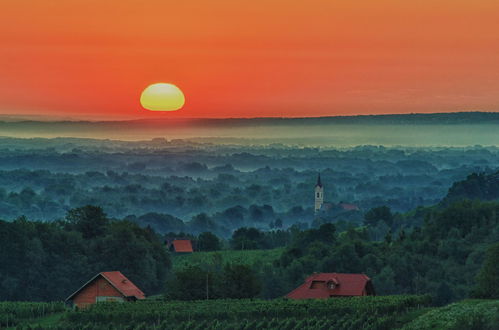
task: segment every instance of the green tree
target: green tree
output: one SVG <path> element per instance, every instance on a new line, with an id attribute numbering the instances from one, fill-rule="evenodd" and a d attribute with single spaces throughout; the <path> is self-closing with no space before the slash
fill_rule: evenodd
<path id="1" fill-rule="evenodd" d="M 482 267 L 477 277 L 477 284 L 474 291 L 474 296 L 482 298 L 486 298 L 499 299 L 499 285 L 498 287 L 499 279 L 499 242 L 489 247 L 487 251 L 485 259 Z"/>
<path id="2" fill-rule="evenodd" d="M 239 250 L 256 249 L 262 249 L 266 247 L 264 233 L 257 229 L 253 228 L 242 227 L 236 230 L 233 234 L 230 243 L 233 249 Z"/>
<path id="3" fill-rule="evenodd" d="M 201 251 L 213 251 L 220 250 L 220 246 L 221 246 L 219 238 L 217 236 L 210 232 L 203 232 L 198 236 L 197 243 L 197 248 Z"/>
<path id="4" fill-rule="evenodd" d="M 201 213 L 196 215 L 192 218 L 192 219 L 188 224 L 191 231 L 192 232 L 198 232 L 211 231 L 217 228 L 217 226 L 211 217 L 209 216 L 205 213 Z"/>
<path id="5" fill-rule="evenodd" d="M 211 296 L 209 291 L 213 292 L 214 280 L 215 279 L 212 273 L 205 271 L 198 266 L 189 266 L 175 272 L 174 277 L 167 281 L 167 289 L 166 293 L 169 298 L 176 300 L 195 300 L 206 299 Z"/>
<path id="6" fill-rule="evenodd" d="M 376 289 L 376 292 L 382 294 L 393 294 L 397 292 L 397 288 L 395 280 L 395 275 L 393 269 L 389 266 L 385 266 L 378 275 L 373 278 L 373 283 Z"/>
<path id="7" fill-rule="evenodd" d="M 88 239 L 103 235 L 109 222 L 109 220 L 101 207 L 94 206 L 90 205 L 86 205 L 86 206 L 69 210 L 66 216 L 66 220 L 73 225 L 76 230 L 82 233 L 83 238 Z"/>
<path id="8" fill-rule="evenodd" d="M 286 292 L 285 288 L 283 287 L 285 283 L 280 276 L 276 273 L 276 269 L 270 265 L 266 265 L 262 270 L 260 278 L 261 278 L 262 289 L 261 292 L 261 297 L 265 299 L 273 299 L 284 295 Z"/>
<path id="9" fill-rule="evenodd" d="M 136 224 L 126 221 L 118 221 L 109 225 L 108 233 L 105 237 L 95 240 L 93 255 L 101 265 L 102 269 L 112 269 L 121 271 L 142 289 L 149 293 L 159 293 L 164 287 L 164 282 L 166 278 L 166 274 L 170 266 L 170 262 L 169 255 L 166 250 L 157 237 L 151 230 L 139 228 Z"/>
<path id="10" fill-rule="evenodd" d="M 447 283 L 443 282 L 438 286 L 435 297 L 433 301 L 437 306 L 442 306 L 447 304 L 453 300 L 454 299 L 454 295 L 452 290 Z"/>
<path id="11" fill-rule="evenodd" d="M 385 222 L 388 226 L 392 226 L 394 218 L 394 216 L 391 211 L 389 207 L 385 206 L 381 206 L 381 207 L 372 208 L 365 214 L 364 219 L 364 224 L 368 225 L 375 226 L 381 221 Z"/>
<path id="12" fill-rule="evenodd" d="M 255 272 L 249 266 L 240 264 L 227 264 L 224 269 L 223 277 L 224 283 L 224 297 L 229 298 L 235 298 L 239 299 L 244 298 L 254 298 L 261 292 L 261 284 Z"/>
<path id="13" fill-rule="evenodd" d="M 336 233 L 336 227 L 331 223 L 327 223 L 322 225 L 321 225 L 317 231 L 317 239 L 325 243 L 329 243 L 329 244 L 334 242 L 336 237 L 335 235 Z"/>

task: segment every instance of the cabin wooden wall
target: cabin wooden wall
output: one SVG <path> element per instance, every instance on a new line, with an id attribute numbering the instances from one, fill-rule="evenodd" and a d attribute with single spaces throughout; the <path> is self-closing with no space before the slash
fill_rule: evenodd
<path id="1" fill-rule="evenodd" d="M 80 308 L 87 306 L 96 302 L 96 297 L 100 296 L 113 297 L 117 297 L 124 298 L 122 294 L 117 290 L 106 280 L 100 276 L 91 283 L 84 288 L 73 297 L 73 303 Z"/>

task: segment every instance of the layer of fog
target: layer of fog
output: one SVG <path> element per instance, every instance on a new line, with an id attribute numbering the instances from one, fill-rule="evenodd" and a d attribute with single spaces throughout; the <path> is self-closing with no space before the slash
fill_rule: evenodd
<path id="1" fill-rule="evenodd" d="M 71 124 L 63 124 L 57 123 L 40 125 L 36 123 L 24 127 L 4 125 L 0 128 L 0 136 L 27 138 L 40 137 L 50 138 L 57 137 L 68 137 L 123 140 L 128 141 L 148 140 L 153 138 L 184 139 L 206 142 L 248 145 L 253 144 L 268 144 L 281 143 L 287 145 L 312 146 L 336 146 L 340 147 L 370 144 L 375 145 L 395 146 L 399 145 L 408 146 L 470 146 L 474 145 L 499 146 L 499 126 L 494 124 L 422 125 L 393 124 L 373 125 L 366 124 L 360 125 L 343 124 L 339 125 L 332 124 L 322 125 L 255 125 L 240 127 L 226 127 L 216 126 L 191 128 L 187 126 L 149 127 L 142 125 L 129 125 L 117 123 L 110 125 L 97 125 L 87 122 Z"/>

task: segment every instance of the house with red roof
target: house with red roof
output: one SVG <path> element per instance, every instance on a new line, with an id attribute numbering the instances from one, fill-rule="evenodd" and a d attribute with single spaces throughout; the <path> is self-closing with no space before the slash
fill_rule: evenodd
<path id="1" fill-rule="evenodd" d="M 178 253 L 192 253 L 193 249 L 191 240 L 187 239 L 175 239 L 167 243 L 170 251 Z"/>
<path id="2" fill-rule="evenodd" d="M 341 209 L 345 211 L 359 211 L 360 209 L 357 205 L 348 203 L 341 202 L 338 204 Z"/>
<path id="3" fill-rule="evenodd" d="M 102 272 L 96 275 L 92 278 L 76 291 L 67 298 L 66 302 L 75 306 L 82 308 L 97 302 L 118 302 L 133 301 L 145 299 L 145 294 L 133 283 L 120 272 L 118 271 L 112 271 L 110 272 Z"/>
<path id="4" fill-rule="evenodd" d="M 315 273 L 304 280 L 306 282 L 285 296 L 288 298 L 293 299 L 324 299 L 334 297 L 345 297 L 358 296 L 375 295 L 374 288 L 370 278 L 364 274 L 329 273 Z"/>

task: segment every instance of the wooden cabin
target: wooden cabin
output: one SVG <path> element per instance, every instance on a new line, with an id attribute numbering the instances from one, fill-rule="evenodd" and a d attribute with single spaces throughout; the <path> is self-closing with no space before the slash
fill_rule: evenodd
<path id="1" fill-rule="evenodd" d="M 133 283 L 128 279 L 119 271 L 113 271 L 109 272 L 102 272 L 96 275 L 77 290 L 66 299 L 66 302 L 76 307 L 83 308 L 97 302 L 109 302 L 113 301 L 118 302 L 133 301 L 145 299 L 145 294 Z"/>

